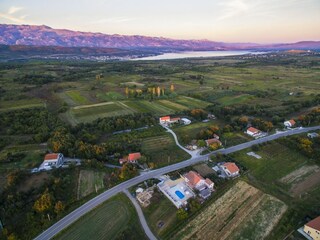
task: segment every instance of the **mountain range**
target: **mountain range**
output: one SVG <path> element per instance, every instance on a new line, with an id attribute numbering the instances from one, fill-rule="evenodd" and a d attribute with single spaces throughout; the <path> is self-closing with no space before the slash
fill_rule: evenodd
<path id="1" fill-rule="evenodd" d="M 127 35 L 109 34 L 85 32 L 74 31 L 62 29 L 56 29 L 43 25 L 20 25 L 0 24 L 0 45 L 16 45 L 39 46 L 79 47 L 100 48 L 135 49 L 140 49 L 170 51 L 195 50 L 255 50 L 265 50 L 269 49 L 276 50 L 303 49 L 320 49 L 320 41 L 306 41 L 294 43 L 263 44 L 249 43 L 232 43 L 218 42 L 207 40 L 181 40 L 159 37 L 151 37 L 136 35 L 131 36 Z"/>

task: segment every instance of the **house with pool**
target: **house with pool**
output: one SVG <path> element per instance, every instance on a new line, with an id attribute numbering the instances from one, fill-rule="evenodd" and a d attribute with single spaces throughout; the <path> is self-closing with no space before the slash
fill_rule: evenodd
<path id="1" fill-rule="evenodd" d="M 168 176 L 163 176 L 161 182 L 157 184 L 158 187 L 161 192 L 178 208 L 186 206 L 187 204 L 188 199 L 193 198 L 195 195 L 191 188 L 188 186 L 183 178 L 179 178 L 175 180 L 171 180 Z"/>

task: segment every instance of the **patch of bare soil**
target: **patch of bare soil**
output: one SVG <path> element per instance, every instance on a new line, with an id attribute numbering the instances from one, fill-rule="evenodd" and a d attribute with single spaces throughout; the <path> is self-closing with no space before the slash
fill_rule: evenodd
<path id="1" fill-rule="evenodd" d="M 18 191 L 22 192 L 26 192 L 32 189 L 32 188 L 36 188 L 35 189 L 40 187 L 49 180 L 50 177 L 49 176 L 47 172 L 42 172 L 34 174 L 29 177 L 23 182 L 22 182 L 18 188 Z"/>
<path id="2" fill-rule="evenodd" d="M 294 185 L 293 186 L 290 191 L 291 194 L 296 197 L 297 196 L 310 190 L 320 184 L 320 171 L 314 173 L 313 174 L 306 178 L 301 182 L 298 183 Z"/>

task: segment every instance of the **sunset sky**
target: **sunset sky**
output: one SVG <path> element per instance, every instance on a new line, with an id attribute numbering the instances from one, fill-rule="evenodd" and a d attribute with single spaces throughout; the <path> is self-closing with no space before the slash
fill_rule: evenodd
<path id="1" fill-rule="evenodd" d="M 304 40 L 320 40 L 320 0 L 186 0 L 51 0 L 0 0 L 0 23 L 46 25 L 55 28 L 64 28 L 73 30 L 99 32 L 110 34 L 118 34 L 139 35 L 158 36 L 183 39 L 207 39 L 216 41 L 237 42 L 257 42 L 261 43 L 280 42 L 294 42 Z"/>

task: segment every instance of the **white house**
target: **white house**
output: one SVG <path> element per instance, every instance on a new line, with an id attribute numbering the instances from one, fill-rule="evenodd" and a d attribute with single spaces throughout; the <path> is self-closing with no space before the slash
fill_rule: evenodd
<path id="1" fill-rule="evenodd" d="M 313 133 L 308 133 L 307 136 L 312 139 L 320 136 L 319 135 L 319 134 L 315 132 L 311 132 Z"/>
<path id="2" fill-rule="evenodd" d="M 286 127 L 292 127 L 297 123 L 295 121 L 291 119 L 292 120 L 285 121 L 284 124 Z"/>
<path id="3" fill-rule="evenodd" d="M 181 120 L 179 119 L 181 118 L 172 118 L 169 116 L 165 116 L 160 118 L 159 119 L 159 123 L 162 124 L 166 124 L 175 123 Z"/>
<path id="4" fill-rule="evenodd" d="M 249 127 L 246 132 L 249 136 L 256 137 L 260 135 L 261 133 L 261 131 L 253 127 Z"/>
<path id="5" fill-rule="evenodd" d="M 239 171 L 240 171 L 238 167 L 235 163 L 231 162 L 227 162 L 221 165 L 220 166 L 221 170 L 225 172 L 224 173 L 228 176 L 226 177 L 235 177 L 239 176 Z"/>
<path id="6" fill-rule="evenodd" d="M 50 153 L 45 155 L 44 160 L 39 169 L 50 170 L 54 167 L 59 167 L 63 164 L 64 160 L 64 157 L 62 153 Z"/>

